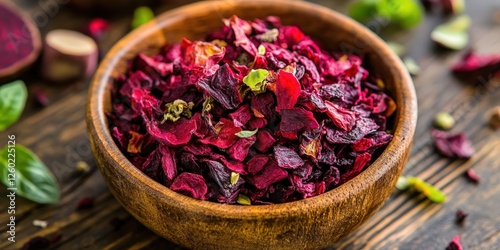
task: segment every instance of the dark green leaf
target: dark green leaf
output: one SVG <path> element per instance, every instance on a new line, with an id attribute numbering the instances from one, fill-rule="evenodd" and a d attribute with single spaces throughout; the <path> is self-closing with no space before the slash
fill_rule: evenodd
<path id="1" fill-rule="evenodd" d="M 256 134 L 258 130 L 259 129 L 256 129 L 252 131 L 243 130 L 235 134 L 237 136 L 240 138 L 247 138 L 252 136 Z"/>
<path id="2" fill-rule="evenodd" d="M 10 170 L 9 165 L 13 163 L 13 161 L 9 159 L 15 159 L 15 174 L 14 187 L 17 188 L 16 194 L 38 203 L 43 204 L 55 203 L 59 201 L 60 193 L 57 182 L 51 172 L 35 154 L 28 149 L 18 144 L 15 147 L 15 151 L 7 146 L 0 150 L 0 163 L 1 181 L 8 187 L 12 187 L 11 182 L 9 179 Z"/>
<path id="3" fill-rule="evenodd" d="M 0 131 L 2 131 L 16 122 L 20 117 L 24 109 L 26 102 L 28 94 L 25 85 L 23 81 L 18 80 L 2 86 L 0 86 Z"/>

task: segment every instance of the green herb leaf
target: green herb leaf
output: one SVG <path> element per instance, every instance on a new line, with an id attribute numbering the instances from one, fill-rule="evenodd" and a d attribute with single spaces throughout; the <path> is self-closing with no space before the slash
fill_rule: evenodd
<path id="1" fill-rule="evenodd" d="M 256 129 L 252 131 L 243 130 L 235 134 L 237 136 L 240 138 L 247 138 L 252 136 L 256 134 L 258 130 L 259 129 Z"/>
<path id="2" fill-rule="evenodd" d="M 401 176 L 398 180 L 396 186 L 397 189 L 402 191 L 406 190 L 412 186 L 412 185 L 408 179 L 407 177 Z"/>
<path id="3" fill-rule="evenodd" d="M 428 183 L 427 183 L 421 179 L 414 177 L 409 177 L 410 182 L 413 184 L 413 188 L 418 191 L 425 195 L 427 198 L 433 202 L 438 203 L 442 203 L 446 201 L 446 197 L 442 191 Z"/>
<path id="4" fill-rule="evenodd" d="M 15 191 L 17 195 L 24 197 L 38 203 L 43 204 L 55 203 L 59 201 L 60 195 L 60 191 L 57 182 L 51 172 L 35 154 L 28 149 L 18 144 L 14 147 L 9 147 L 7 146 L 0 150 L 0 163 L 1 181 L 8 187 L 14 187 L 18 189 Z M 14 164 L 12 159 L 16 159 Z M 10 166 L 15 165 L 15 167 Z"/>
<path id="5" fill-rule="evenodd" d="M 231 185 L 235 185 L 238 181 L 240 176 L 239 173 L 233 172 L 231 172 L 230 181 Z"/>
<path id="6" fill-rule="evenodd" d="M 371 19 L 377 16 L 378 15 L 377 10 L 377 2 L 381 2 L 379 1 L 365 1 L 367 0 L 363 1 L 357 2 L 350 6 L 348 13 L 353 19 L 363 22 Z"/>
<path id="7" fill-rule="evenodd" d="M 352 4 L 349 10 L 349 15 L 353 18 L 359 21 L 364 22 L 380 17 L 384 18 L 386 20 L 403 28 L 410 28 L 419 24 L 423 18 L 423 7 L 415 0 L 362 0 Z"/>
<path id="8" fill-rule="evenodd" d="M 394 42 L 388 41 L 387 44 L 396 54 L 397 55 L 401 57 L 402 56 L 406 53 L 406 48 L 402 45 L 398 43 Z"/>
<path id="9" fill-rule="evenodd" d="M 244 77 L 243 82 L 256 94 L 265 92 L 265 84 L 264 82 L 267 77 L 269 74 L 268 70 L 263 69 L 255 69 L 257 70 L 252 69 L 248 75 Z"/>
<path id="10" fill-rule="evenodd" d="M 464 48 L 468 45 L 469 41 L 469 36 L 468 31 L 471 22 L 469 17 L 467 15 L 463 15 L 455 19 L 450 22 L 440 25 L 435 28 L 431 34 L 431 39 L 443 47 L 455 50 L 460 50 Z"/>
<path id="11" fill-rule="evenodd" d="M 238 204 L 245 205 L 251 205 L 251 201 L 249 197 L 243 194 L 239 194 L 237 201 Z"/>
<path id="12" fill-rule="evenodd" d="M 396 188 L 403 191 L 411 188 L 423 194 L 430 200 L 436 203 L 441 203 L 446 201 L 446 196 L 439 189 L 428 183 L 419 178 L 411 176 L 401 176 L 398 180 L 397 185 L 396 183 Z"/>
<path id="13" fill-rule="evenodd" d="M 262 56 L 264 56 L 266 52 L 266 48 L 261 44 L 260 46 L 259 44 L 258 50 L 258 54 Z"/>
<path id="14" fill-rule="evenodd" d="M 416 61 L 413 58 L 407 57 L 405 58 L 404 58 L 403 62 L 407 69 L 409 73 L 413 76 L 415 76 L 419 74 L 420 72 L 420 67 Z"/>
<path id="15" fill-rule="evenodd" d="M 132 21 L 132 29 L 135 29 L 144 24 L 155 18 L 155 16 L 153 12 L 149 7 L 143 6 L 135 9 L 134 14 Z"/>
<path id="16" fill-rule="evenodd" d="M 6 84 L 6 85 L 0 86 L 0 131 L 4 130 L 16 122 L 20 117 L 24 109 L 28 95 L 26 87 L 24 82 L 20 80 Z"/>

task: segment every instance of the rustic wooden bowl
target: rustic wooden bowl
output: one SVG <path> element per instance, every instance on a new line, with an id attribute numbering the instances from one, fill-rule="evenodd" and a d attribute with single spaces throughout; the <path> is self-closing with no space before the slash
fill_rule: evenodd
<path id="1" fill-rule="evenodd" d="M 209 1 L 197 3 L 164 13 L 154 21 L 134 31 L 117 43 L 108 54 L 98 70 L 90 88 L 87 109 L 87 125 L 94 154 L 101 172 L 110 190 L 122 205 L 143 224 L 158 234 L 177 244 L 193 249 L 315 249 L 327 246 L 354 230 L 370 217 L 381 206 L 391 193 L 409 155 L 417 119 L 417 101 L 411 78 L 398 58 L 382 40 L 365 28 L 346 17 L 329 9 L 301 1 L 275 0 L 254 0 L 250 1 Z M 191 39 L 200 39 L 208 32 L 222 27 L 221 19 L 235 14 L 244 19 L 262 18 L 271 15 L 280 16 L 284 24 L 297 24 L 309 35 L 316 39 L 329 49 L 348 49 L 358 53 L 367 53 L 366 59 L 372 62 L 374 71 L 380 75 L 397 103 L 394 139 L 376 161 L 358 176 L 337 188 L 322 195 L 299 201 L 282 204 L 259 206 L 247 206 L 229 205 L 197 200 L 177 193 L 152 180 L 131 164 L 115 145 L 110 133 L 105 112 L 111 109 L 110 90 L 114 77 L 125 71 L 127 61 L 135 57 L 138 52 L 155 53 L 163 44 L 178 42 L 184 37 Z"/>

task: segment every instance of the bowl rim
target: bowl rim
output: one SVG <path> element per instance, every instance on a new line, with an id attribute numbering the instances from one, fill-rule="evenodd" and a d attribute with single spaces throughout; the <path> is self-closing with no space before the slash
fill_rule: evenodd
<path id="1" fill-rule="evenodd" d="M 196 9 L 204 9 L 227 10 L 233 6 L 227 1 L 203 1 L 183 6 L 166 12 L 158 16 L 155 20 L 138 28 L 130 33 L 113 46 L 101 63 L 90 85 L 87 100 L 87 128 L 96 147 L 102 149 L 107 149 L 101 152 L 106 161 L 125 178 L 135 178 L 156 200 L 165 202 L 180 209 L 189 208 L 190 211 L 216 217 L 245 219 L 260 218 L 272 218 L 303 214 L 313 207 L 325 209 L 333 203 L 341 202 L 360 193 L 365 189 L 373 185 L 392 168 L 403 162 L 411 147 L 417 120 L 417 99 L 412 79 L 398 56 L 392 52 L 382 39 L 360 24 L 338 12 L 316 4 L 300 1 L 276 0 L 271 1 L 262 0 L 236 1 L 238 6 L 251 7 L 257 5 L 261 7 L 275 7 L 276 3 L 289 5 L 293 8 L 316 12 L 338 21 L 343 25 L 347 25 L 362 32 L 369 41 L 371 46 L 379 49 L 400 75 L 400 90 L 392 93 L 395 100 L 400 99 L 404 105 L 396 109 L 396 125 L 393 139 L 386 148 L 374 162 L 362 172 L 347 182 L 323 194 L 301 200 L 278 204 L 243 206 L 204 201 L 180 194 L 153 180 L 143 173 L 130 162 L 116 145 L 107 126 L 107 119 L 104 109 L 104 98 L 109 80 L 112 76 L 112 71 L 133 46 L 133 42 L 142 40 L 161 26 L 165 26 L 174 20 L 185 18 L 186 14 Z M 359 181 L 363 179 L 368 181 Z"/>

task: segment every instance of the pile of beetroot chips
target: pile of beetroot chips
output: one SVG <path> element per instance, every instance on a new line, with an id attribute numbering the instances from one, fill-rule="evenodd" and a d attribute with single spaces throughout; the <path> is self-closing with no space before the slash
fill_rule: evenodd
<path id="1" fill-rule="evenodd" d="M 394 101 L 384 92 L 382 81 L 369 74 L 362 66 L 363 61 L 359 56 L 325 52 L 296 26 L 282 26 L 277 16 L 251 22 L 232 17 L 224 20 L 224 28 L 206 36 L 205 41 L 190 41 L 185 39 L 179 44 L 168 45 L 157 55 L 150 57 L 140 53 L 129 65 L 128 72 L 118 78 L 112 94 L 114 108 L 108 115 L 113 136 L 117 144 L 134 165 L 151 178 L 175 191 L 197 199 L 234 204 L 268 204 L 288 202 L 322 194 L 353 178 L 369 165 L 393 136 L 386 132 L 386 122 L 396 108 Z"/>

